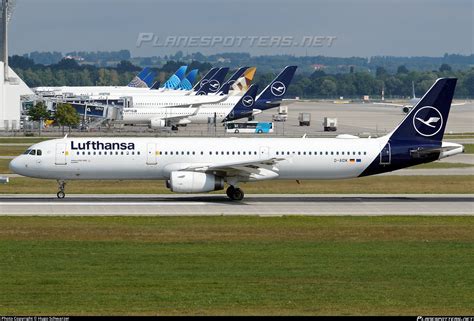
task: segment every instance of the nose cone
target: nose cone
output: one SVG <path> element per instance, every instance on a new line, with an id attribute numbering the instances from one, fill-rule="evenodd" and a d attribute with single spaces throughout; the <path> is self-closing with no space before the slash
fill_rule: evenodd
<path id="1" fill-rule="evenodd" d="M 22 174 L 22 169 L 24 169 L 25 168 L 23 162 L 18 158 L 20 157 L 15 157 L 9 164 L 9 168 L 13 173 L 18 174 Z"/>

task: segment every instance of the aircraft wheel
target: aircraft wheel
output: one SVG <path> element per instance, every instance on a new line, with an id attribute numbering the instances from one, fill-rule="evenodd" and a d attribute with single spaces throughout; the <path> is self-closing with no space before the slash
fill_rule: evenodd
<path id="1" fill-rule="evenodd" d="M 65 198 L 65 193 L 63 191 L 59 191 L 57 194 L 57 196 L 60 200 L 61 199 Z"/>
<path id="2" fill-rule="evenodd" d="M 233 195 L 235 188 L 233 186 L 229 186 L 226 191 L 227 196 L 231 199 L 233 199 L 232 195 Z"/>
<path id="3" fill-rule="evenodd" d="M 239 188 L 235 188 L 232 195 L 232 199 L 238 201 L 239 201 L 243 200 L 244 196 L 244 192 Z"/>

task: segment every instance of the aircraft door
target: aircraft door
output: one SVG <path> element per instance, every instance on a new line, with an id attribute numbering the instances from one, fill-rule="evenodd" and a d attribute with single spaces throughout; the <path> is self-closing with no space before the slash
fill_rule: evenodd
<path id="1" fill-rule="evenodd" d="M 66 165 L 66 144 L 62 143 L 57 143 L 59 144 L 56 144 L 55 163 L 57 165 Z"/>
<path id="2" fill-rule="evenodd" d="M 157 163 L 157 154 L 156 145 L 154 144 L 149 143 L 148 145 L 147 143 L 147 165 L 156 165 Z"/>
<path id="3" fill-rule="evenodd" d="M 391 163 L 391 150 L 390 143 L 387 143 L 384 147 L 380 153 L 380 164 L 383 165 L 390 165 Z"/>

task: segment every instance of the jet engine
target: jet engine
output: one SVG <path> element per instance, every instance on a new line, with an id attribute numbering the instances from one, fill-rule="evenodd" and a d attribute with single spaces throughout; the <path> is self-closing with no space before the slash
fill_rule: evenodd
<path id="1" fill-rule="evenodd" d="M 169 179 L 166 184 L 169 189 L 174 192 L 181 193 L 197 193 L 214 191 L 218 190 L 222 190 L 224 187 L 224 179 L 211 174 L 187 171 L 171 171 L 170 181 Z"/>
<path id="2" fill-rule="evenodd" d="M 166 127 L 166 123 L 165 119 L 157 118 L 152 118 L 150 122 L 150 127 L 155 129 L 158 128 L 162 128 Z"/>

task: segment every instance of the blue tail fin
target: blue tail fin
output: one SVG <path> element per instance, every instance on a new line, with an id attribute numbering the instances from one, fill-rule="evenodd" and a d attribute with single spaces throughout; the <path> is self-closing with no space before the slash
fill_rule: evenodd
<path id="1" fill-rule="evenodd" d="M 230 83 L 226 82 L 219 90 L 218 95 L 228 95 L 231 85 Z"/>
<path id="2" fill-rule="evenodd" d="M 295 73 L 297 66 L 287 66 L 260 94 L 256 99 L 260 102 L 272 102 L 281 100 L 285 95 Z"/>
<path id="3" fill-rule="evenodd" d="M 211 79 L 219 69 L 218 67 L 214 67 L 210 69 L 193 88 L 194 91 L 198 91 L 202 86 L 203 85 L 209 81 L 209 79 Z"/>
<path id="4" fill-rule="evenodd" d="M 401 140 L 425 143 L 430 142 L 430 143 L 441 142 L 443 137 L 456 85 L 457 79 L 453 78 L 442 78 L 437 80 L 434 84 L 411 110 L 400 124 L 392 133 L 390 140 Z"/>
<path id="5" fill-rule="evenodd" d="M 433 161 L 438 160 L 442 152 L 451 150 L 449 146 L 444 148 L 442 140 L 444 133 L 456 85 L 457 79 L 451 78 L 442 78 L 437 80 L 434 84 L 406 116 L 403 120 L 390 134 L 379 138 L 380 143 L 380 151 L 371 164 L 358 176 L 366 176 L 395 170 Z"/>
<path id="6" fill-rule="evenodd" d="M 151 86 L 156 75 L 157 74 L 148 67 L 145 67 L 141 72 L 134 77 L 134 79 L 126 86 L 131 87 L 145 88 L 148 87 L 148 88 Z"/>
<path id="7" fill-rule="evenodd" d="M 160 81 L 156 81 L 152 86 L 151 89 L 159 89 L 161 84 Z"/>
<path id="8" fill-rule="evenodd" d="M 181 66 L 165 83 L 163 87 L 163 88 L 168 89 L 176 89 L 176 88 L 180 83 L 184 77 L 187 69 L 187 66 Z"/>
<path id="9" fill-rule="evenodd" d="M 232 75 L 226 82 L 226 84 L 229 83 L 231 87 L 235 81 L 240 78 L 249 67 L 242 67 L 237 70 Z"/>
<path id="10" fill-rule="evenodd" d="M 146 77 L 142 79 L 145 83 L 148 88 L 151 88 L 154 82 L 154 81 L 156 74 L 155 72 L 150 72 Z"/>
<path id="11" fill-rule="evenodd" d="M 258 85 L 254 84 L 248 90 L 242 97 L 223 121 L 224 122 L 238 119 L 253 116 L 253 108 L 255 104 L 257 91 L 258 91 Z"/>
<path id="12" fill-rule="evenodd" d="M 206 95 L 210 93 L 217 93 L 223 82 L 225 77 L 229 70 L 228 66 L 223 68 L 220 68 L 215 74 L 208 82 L 203 84 L 202 86 L 196 94 L 197 95 Z"/>
<path id="13" fill-rule="evenodd" d="M 197 75 L 198 71 L 197 69 L 194 69 L 182 80 L 176 89 L 183 90 L 191 90 L 193 86 L 192 85 L 194 82 Z"/>

